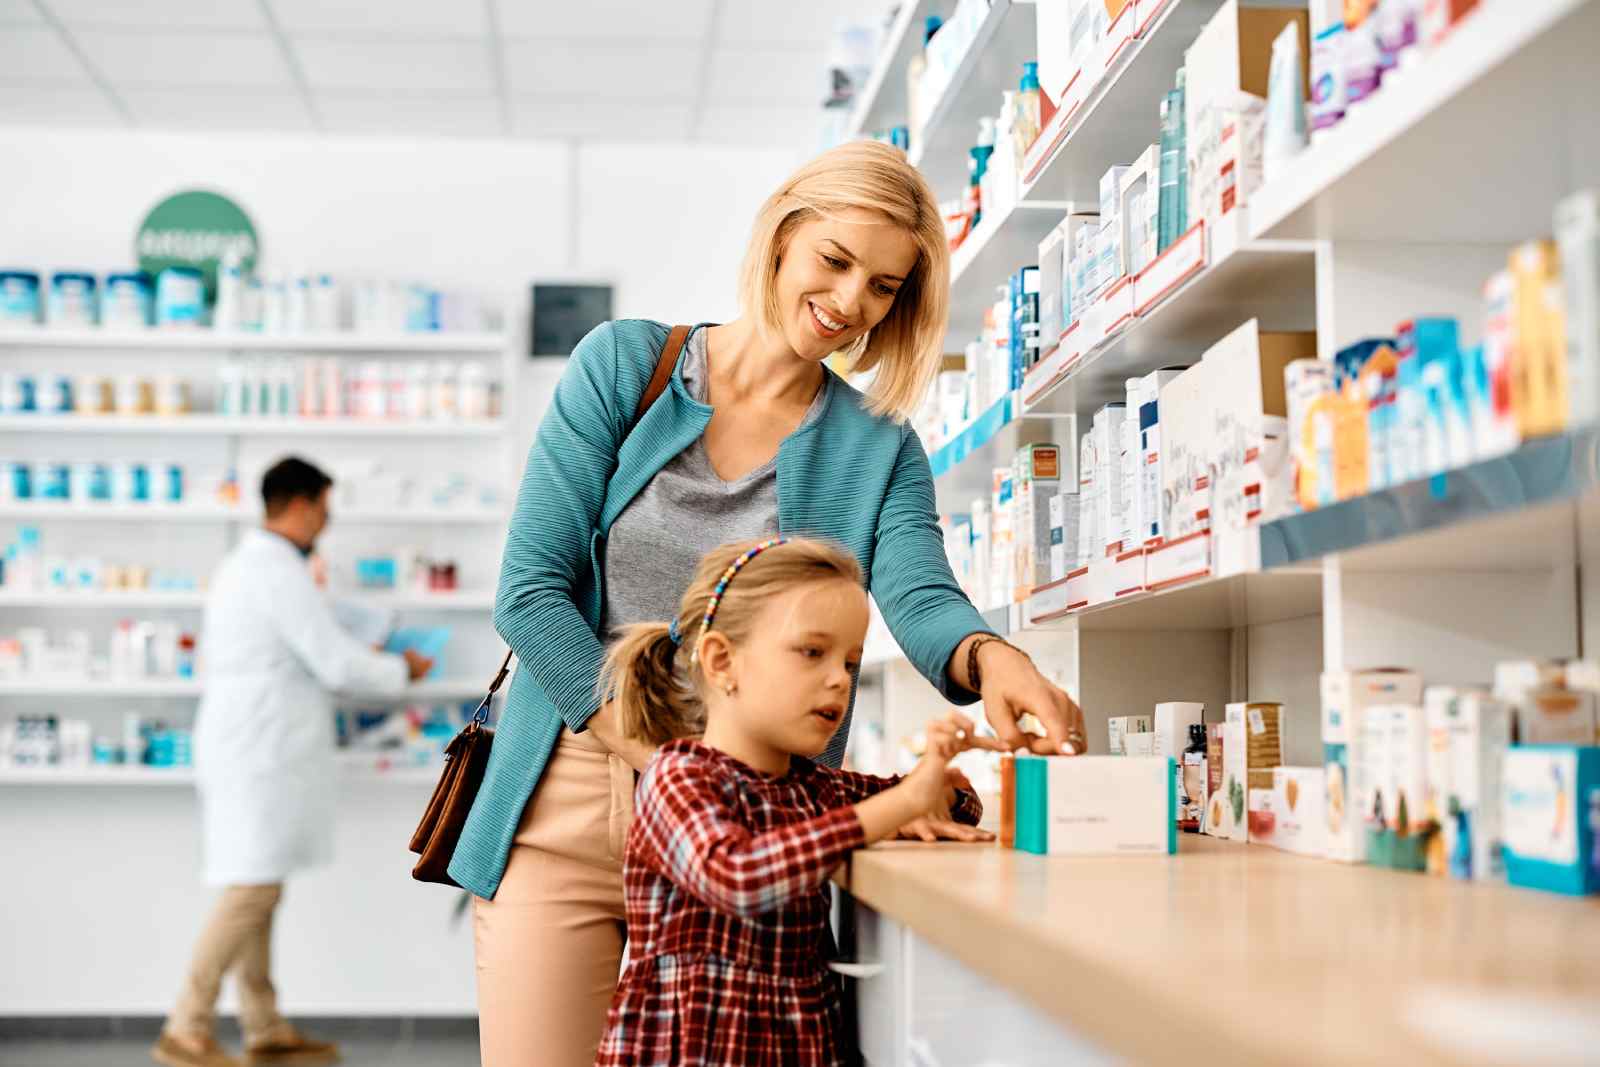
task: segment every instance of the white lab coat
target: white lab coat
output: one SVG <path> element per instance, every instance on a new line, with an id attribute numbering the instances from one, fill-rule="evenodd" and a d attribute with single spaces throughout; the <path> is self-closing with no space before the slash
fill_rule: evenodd
<path id="1" fill-rule="evenodd" d="M 286 538 L 253 528 L 219 566 L 207 598 L 201 647 L 205 662 L 204 688 L 195 731 L 195 768 L 201 802 L 205 880 L 212 885 L 261 884 L 281 881 L 289 872 L 331 859 L 336 777 L 333 691 L 393 695 L 405 689 L 409 673 L 401 656 L 380 653 L 342 626 L 331 603 L 315 584 L 303 556 Z"/>

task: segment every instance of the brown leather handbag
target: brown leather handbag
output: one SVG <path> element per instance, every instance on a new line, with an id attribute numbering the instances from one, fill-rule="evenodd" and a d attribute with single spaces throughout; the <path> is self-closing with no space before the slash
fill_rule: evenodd
<path id="1" fill-rule="evenodd" d="M 420 857 L 412 872 L 415 880 L 457 886 L 447 869 L 484 777 L 493 742 L 493 731 L 487 726 L 493 698 L 508 676 L 512 653 L 509 649 L 485 696 L 468 723 L 446 748 L 444 769 L 408 848 Z M 653 375 L 639 403 L 632 424 L 636 423 L 666 388 L 691 328 L 681 325 L 672 328 Z"/>

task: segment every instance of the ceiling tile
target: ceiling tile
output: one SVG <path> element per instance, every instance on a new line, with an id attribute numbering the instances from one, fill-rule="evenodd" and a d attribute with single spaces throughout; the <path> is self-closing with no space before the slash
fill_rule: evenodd
<path id="1" fill-rule="evenodd" d="M 708 96 L 710 100 L 721 103 L 735 104 L 745 101 L 767 101 L 820 105 L 826 94 L 828 79 L 822 52 L 814 50 L 777 50 L 742 48 L 718 48 L 709 64 Z"/>
<path id="2" fill-rule="evenodd" d="M 129 0 L 48 0 L 52 12 L 69 26 L 124 27 L 144 30 L 161 29 L 264 29 L 266 25 L 258 0 L 159 0 L 155 2 L 134 3 Z"/>
<path id="3" fill-rule="evenodd" d="M 296 91 L 258 92 L 147 90 L 125 91 L 122 96 L 140 127 L 229 130 L 310 130 L 312 125 L 303 101 Z"/>
<path id="4" fill-rule="evenodd" d="M 318 95 L 317 104 L 323 128 L 334 133 L 378 133 L 415 135 L 488 137 L 501 135 L 500 105 L 497 98 L 489 95 L 397 97 L 391 94 L 357 95 L 327 93 Z"/>
<path id="5" fill-rule="evenodd" d="M 87 76 L 83 66 L 53 29 L 7 28 L 0 36 L 0 80 L 11 83 L 22 82 L 75 83 L 86 84 Z"/>
<path id="6" fill-rule="evenodd" d="M 583 98 L 542 98 L 521 97 L 512 99 L 514 133 L 520 136 L 535 138 L 574 138 L 596 142 L 683 141 L 688 140 L 692 107 L 688 102 L 665 103 L 647 98 L 629 102 Z"/>
<path id="7" fill-rule="evenodd" d="M 832 40 L 836 26 L 842 23 L 881 25 L 889 5 L 885 0 L 809 0 L 805 3 L 797 3 L 792 0 L 742 0 L 736 3 L 723 3 L 718 14 L 717 40 L 719 44 L 763 44 L 775 47 L 810 47 L 825 48 Z"/>
<path id="8" fill-rule="evenodd" d="M 492 89 L 489 46 L 485 43 L 430 41 L 357 41 L 321 39 L 298 39 L 294 44 L 308 82 L 316 89 L 355 90 L 472 91 L 487 92 Z"/>
<path id="9" fill-rule="evenodd" d="M 44 21 L 30 0 L 0 0 L 0 25 L 43 25 Z"/>
<path id="10" fill-rule="evenodd" d="M 715 104 L 706 106 L 695 134 L 696 141 L 715 144 L 802 147 L 817 143 L 823 112 L 819 106 L 802 107 L 758 106 L 724 106 Z"/>
<path id="11" fill-rule="evenodd" d="M 29 87 L 0 87 L 0 125 L 45 123 L 55 126 L 125 126 L 125 120 L 112 106 L 102 92 L 37 86 Z"/>
<path id="12" fill-rule="evenodd" d="M 580 0 L 576 2 L 545 3 L 526 0 L 493 0 L 496 4 L 500 31 L 505 37 L 550 38 L 652 39 L 703 40 L 710 27 L 712 0 L 675 0 L 671 2 L 641 2 L 637 0 Z"/>
<path id="13" fill-rule="evenodd" d="M 513 92 L 593 99 L 622 99 L 691 100 L 696 94 L 700 76 L 700 48 L 690 45 L 596 42 L 521 42 L 507 43 L 504 54 L 507 83 Z"/>
<path id="14" fill-rule="evenodd" d="M 75 33 L 76 40 L 96 69 L 118 89 L 138 88 L 235 86 L 289 88 L 293 82 L 276 43 L 266 33 L 177 32 L 151 33 L 94 30 Z"/>
<path id="15" fill-rule="evenodd" d="M 369 37 L 416 35 L 474 36 L 487 33 L 487 10 L 482 0 L 459 0 L 442 4 L 435 0 L 384 0 L 380 6 L 370 0 L 271 0 L 272 9 L 279 23 L 291 34 L 324 33 L 359 33 Z"/>

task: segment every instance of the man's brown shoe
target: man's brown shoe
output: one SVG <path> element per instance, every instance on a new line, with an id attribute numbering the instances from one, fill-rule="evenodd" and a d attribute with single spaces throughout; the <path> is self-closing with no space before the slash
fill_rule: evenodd
<path id="1" fill-rule="evenodd" d="M 167 1067 L 239 1067 L 239 1061 L 224 1051 L 213 1038 L 207 1037 L 203 1041 L 192 1043 L 180 1040 L 164 1032 L 151 1051 L 152 1060 Z"/>
<path id="2" fill-rule="evenodd" d="M 316 1041 L 294 1032 L 290 1032 L 269 1041 L 251 1045 L 246 1050 L 244 1060 L 247 1067 L 311 1067 L 338 1063 L 341 1059 L 338 1047 L 335 1043 Z"/>

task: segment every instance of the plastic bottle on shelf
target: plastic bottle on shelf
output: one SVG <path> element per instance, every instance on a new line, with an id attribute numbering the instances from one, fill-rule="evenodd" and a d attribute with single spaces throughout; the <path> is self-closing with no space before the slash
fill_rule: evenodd
<path id="1" fill-rule="evenodd" d="M 404 409 L 406 417 L 413 419 L 428 419 L 432 411 L 432 393 L 429 367 L 426 362 L 418 360 L 411 363 L 407 369 L 406 382 L 406 398 Z"/>
<path id="2" fill-rule="evenodd" d="M 312 319 L 311 306 L 311 278 L 305 271 L 295 271 L 288 280 L 286 321 L 288 333 L 295 334 L 304 334 L 310 332 Z"/>
<path id="3" fill-rule="evenodd" d="M 907 66 L 907 96 L 909 123 L 909 140 L 914 147 L 920 143 L 925 116 L 922 109 L 921 91 L 927 64 L 926 53 L 927 45 L 944 23 L 939 15 L 930 15 L 925 18 L 922 34 L 922 47 L 912 56 Z"/>
<path id="4" fill-rule="evenodd" d="M 482 364 L 477 362 L 467 362 L 462 365 L 460 374 L 459 397 L 459 410 L 461 418 L 467 420 L 481 420 L 487 418 L 489 413 L 489 384 L 486 370 Z"/>
<path id="5" fill-rule="evenodd" d="M 314 418 L 323 414 L 321 406 L 324 398 L 320 379 L 321 365 L 319 360 L 312 358 L 300 360 L 299 369 L 298 415 L 303 418 Z"/>
<path id="6" fill-rule="evenodd" d="M 230 249 L 217 269 L 216 298 L 212 315 L 212 328 L 219 331 L 234 331 L 240 329 L 242 323 L 244 278 L 241 262 L 237 252 Z"/>
<path id="7" fill-rule="evenodd" d="M 345 398 L 345 389 L 343 368 L 338 358 L 328 357 L 322 360 L 320 377 L 322 390 L 321 413 L 324 417 L 338 418 L 350 414 Z"/>
<path id="8" fill-rule="evenodd" d="M 262 281 L 258 277 L 251 276 L 245 279 L 241 294 L 240 329 L 246 332 L 261 333 L 264 327 L 265 290 Z"/>
<path id="9" fill-rule="evenodd" d="M 1038 62 L 1031 61 L 1023 63 L 1023 72 L 1015 101 L 1016 117 L 1012 131 L 1015 145 L 1014 158 L 1019 166 L 1026 153 L 1040 133 L 1042 108 L 1040 87 L 1037 70 Z"/>
<path id="10" fill-rule="evenodd" d="M 409 377 L 406 366 L 398 361 L 392 361 L 385 368 L 384 382 L 386 415 L 390 418 L 411 418 L 409 407 Z"/>
<path id="11" fill-rule="evenodd" d="M 339 288 L 330 274 L 317 274 L 312 284 L 310 316 L 312 329 L 322 333 L 332 333 L 340 330 L 340 297 Z"/>
<path id="12" fill-rule="evenodd" d="M 458 396 L 458 369 L 455 363 L 448 361 L 439 361 L 434 364 L 433 381 L 433 399 L 432 410 L 434 419 L 453 420 L 459 415 Z"/>
<path id="13" fill-rule="evenodd" d="M 262 324 L 263 332 L 270 335 L 281 335 L 288 332 L 289 310 L 289 298 L 287 281 L 282 274 L 272 274 L 263 279 L 263 303 Z"/>

